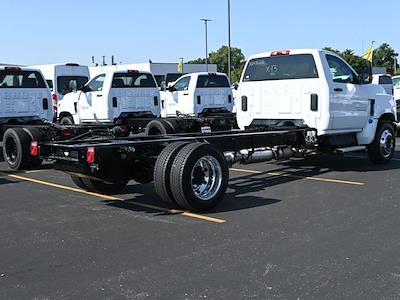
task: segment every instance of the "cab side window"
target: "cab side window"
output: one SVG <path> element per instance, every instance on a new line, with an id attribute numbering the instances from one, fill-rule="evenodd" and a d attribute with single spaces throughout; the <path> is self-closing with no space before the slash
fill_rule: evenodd
<path id="1" fill-rule="evenodd" d="M 332 76 L 334 82 L 343 83 L 358 83 L 358 79 L 357 76 L 346 63 L 339 58 L 331 55 L 326 56 L 328 63 Z"/>
<path id="2" fill-rule="evenodd" d="M 105 78 L 105 74 L 102 74 L 97 76 L 88 84 L 87 89 L 87 91 L 102 91 L 103 89 L 104 82 Z"/>
<path id="3" fill-rule="evenodd" d="M 174 86 L 176 91 L 184 91 L 188 90 L 190 81 L 190 77 L 185 77 L 176 82 Z"/>

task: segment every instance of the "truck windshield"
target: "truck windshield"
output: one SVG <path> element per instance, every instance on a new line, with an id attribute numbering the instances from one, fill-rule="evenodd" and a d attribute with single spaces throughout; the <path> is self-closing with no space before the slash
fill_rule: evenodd
<path id="1" fill-rule="evenodd" d="M 88 77 L 82 76 L 61 76 L 57 77 L 57 91 L 62 95 L 64 95 L 71 92 L 75 90 L 75 91 L 82 88 L 88 81 Z"/>
<path id="2" fill-rule="evenodd" d="M 47 88 L 44 80 L 40 73 L 36 71 L 9 70 L 0 70 L 0 88 Z"/>
<path id="3" fill-rule="evenodd" d="M 230 88 L 230 85 L 227 77 L 222 75 L 199 75 L 197 83 L 197 88 Z"/>
<path id="4" fill-rule="evenodd" d="M 112 84 L 112 88 L 156 88 L 157 86 L 152 75 L 145 73 L 115 73 L 113 79 Z"/>
<path id="5" fill-rule="evenodd" d="M 295 79 L 318 78 L 318 74 L 315 62 L 313 56 L 310 54 L 300 54 L 298 55 L 287 55 L 258 58 L 250 60 L 244 74 L 243 80 L 244 82 L 253 81 L 282 80 Z"/>

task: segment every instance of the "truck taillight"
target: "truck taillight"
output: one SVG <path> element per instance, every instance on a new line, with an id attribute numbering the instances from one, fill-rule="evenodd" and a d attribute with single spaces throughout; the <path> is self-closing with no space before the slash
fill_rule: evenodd
<path id="1" fill-rule="evenodd" d="M 30 150 L 30 155 L 35 157 L 38 156 L 38 145 L 37 141 L 31 141 Z"/>
<path id="2" fill-rule="evenodd" d="M 228 103 L 232 103 L 232 95 L 228 95 Z"/>
<path id="3" fill-rule="evenodd" d="M 86 157 L 86 161 L 89 165 L 90 164 L 94 163 L 95 159 L 95 148 L 93 147 L 89 147 L 87 148 Z"/>
<path id="4" fill-rule="evenodd" d="M 154 96 L 154 106 L 158 106 L 158 97 L 156 96 Z"/>
<path id="5" fill-rule="evenodd" d="M 52 94 L 53 110 L 56 114 L 57 112 L 57 105 L 58 99 L 56 94 Z"/>
<path id="6" fill-rule="evenodd" d="M 290 54 L 290 50 L 278 50 L 280 51 L 275 51 L 271 52 L 271 56 L 275 56 L 288 55 Z"/>

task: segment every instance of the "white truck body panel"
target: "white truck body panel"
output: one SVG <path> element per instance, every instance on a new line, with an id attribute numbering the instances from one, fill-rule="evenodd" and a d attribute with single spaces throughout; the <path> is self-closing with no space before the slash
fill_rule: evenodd
<path id="1" fill-rule="evenodd" d="M 198 116 L 207 109 L 219 109 L 232 112 L 233 108 L 233 97 L 231 88 L 227 76 L 223 73 L 217 73 L 200 72 L 187 74 L 181 77 L 172 84 L 173 90 L 171 91 L 167 90 L 161 92 L 161 100 L 162 104 L 161 112 L 161 116 L 164 117 L 176 116 L 178 111 L 183 114 L 194 116 Z M 212 76 L 216 76 L 219 78 L 223 78 L 226 82 L 226 86 L 220 87 L 199 87 L 198 83 L 201 77 L 204 82 L 206 77 L 212 78 Z M 184 89 L 178 88 L 181 82 L 186 82 L 186 86 Z"/>
<path id="2" fill-rule="evenodd" d="M 334 78 L 333 74 L 338 74 L 338 70 L 329 67 L 328 56 L 331 64 L 350 70 L 357 76 L 355 71 L 340 57 L 331 52 L 314 49 L 289 50 L 287 55 L 276 56 L 276 52 L 268 52 L 251 56 L 245 66 L 239 86 L 237 104 L 237 120 L 240 128 L 244 129 L 258 120 L 295 120 L 302 121 L 305 125 L 317 129 L 319 135 L 334 135 L 346 133 L 356 133 L 361 145 L 369 144 L 373 139 L 377 123 L 380 116 L 386 112 L 396 116 L 394 101 L 384 91 L 382 87 L 372 84 L 355 84 L 342 81 L 340 76 Z M 285 79 L 288 74 L 282 74 L 283 78 L 263 80 L 248 80 L 245 76 L 253 76 L 246 73 L 249 66 L 254 69 L 260 68 L 273 78 L 286 66 L 268 64 L 269 58 L 276 57 L 280 59 L 291 59 L 296 56 L 312 55 L 315 65 L 315 69 L 306 71 L 309 78 L 295 78 Z M 316 95 L 318 99 L 318 105 L 317 109 L 312 110 L 310 106 L 312 95 Z M 248 107 L 247 111 L 243 111 L 241 103 L 242 98 L 247 99 Z M 371 117 L 371 110 L 370 99 L 375 99 L 374 115 Z M 306 64 L 298 70 L 305 70 L 311 66 Z M 289 66 L 288 73 L 292 71 Z"/>
<path id="3" fill-rule="evenodd" d="M 40 70 L 32 68 L 18 68 L 21 72 L 25 72 L 25 74 L 29 74 L 32 72 L 36 72 L 39 80 L 43 80 L 40 87 L 29 86 L 27 83 L 24 87 L 24 80 L 36 81 L 31 77 L 35 77 L 33 75 L 28 78 L 22 78 L 23 75 L 20 76 L 21 80 L 18 84 L 15 81 L 16 76 L 12 75 L 0 76 L 0 120 L 4 120 L 14 118 L 33 118 L 38 120 L 45 119 L 52 122 L 53 116 L 53 112 L 51 102 L 51 94 Z M 0 67 L 0 75 L 3 72 L 7 72 L 7 67 Z M 48 109 L 45 110 L 42 103 L 47 100 Z M 35 83 L 36 86 L 40 85 L 40 83 Z"/>

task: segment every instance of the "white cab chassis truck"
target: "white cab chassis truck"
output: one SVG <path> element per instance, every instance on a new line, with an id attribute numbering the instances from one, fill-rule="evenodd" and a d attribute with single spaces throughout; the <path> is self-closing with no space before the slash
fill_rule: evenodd
<path id="1" fill-rule="evenodd" d="M 322 152 L 342 152 L 366 149 L 373 163 L 386 163 L 390 161 L 395 150 L 396 108 L 392 97 L 384 93 L 380 86 L 369 84 L 371 72 L 358 75 L 343 59 L 333 53 L 319 50 L 286 50 L 264 53 L 250 57 L 245 67 L 238 92 L 240 100 L 236 117 L 241 130 L 181 134 L 177 135 L 145 136 L 141 135 L 119 138 L 90 137 L 66 141 L 57 141 L 34 144 L 35 154 L 39 159 L 48 158 L 56 159 L 55 168 L 69 173 L 76 184 L 86 190 L 107 193 L 117 193 L 122 191 L 131 179 L 143 183 L 153 181 L 155 189 L 161 200 L 171 205 L 190 210 L 208 210 L 218 204 L 224 197 L 229 181 L 229 167 L 236 163 L 244 164 L 312 155 Z"/>
<path id="2" fill-rule="evenodd" d="M 128 126 L 130 131 L 136 132 L 144 129 L 150 120 L 160 117 L 160 94 L 154 78 L 150 72 L 131 70 L 106 70 L 89 81 L 81 90 L 75 91 L 64 96 L 62 100 L 58 102 L 59 124 L 78 124 L 82 125 L 105 124 L 114 124 Z"/>
<path id="3" fill-rule="evenodd" d="M 120 135 L 120 130 L 116 127 L 109 127 L 96 127 L 84 128 L 76 126 L 62 126 L 52 123 L 54 115 L 50 90 L 40 70 L 29 67 L 30 68 L 9 66 L 7 67 L 0 67 L 0 141 L 2 141 L 2 155 L 5 162 L 11 169 L 16 170 L 37 168 L 41 165 L 42 160 L 34 156 L 31 147 L 33 141 L 40 142 L 55 140 L 66 140 L 90 132 L 114 134 L 116 136 Z"/>
<path id="4" fill-rule="evenodd" d="M 209 128 L 213 131 L 228 130 L 237 127 L 235 114 L 232 113 L 233 105 L 233 98 L 228 77 L 223 73 L 196 72 L 183 75 L 161 92 L 161 115 L 164 119 L 163 123 L 167 123 L 172 124 L 174 128 L 172 132 L 166 132 L 164 133 L 191 132 L 199 131 L 196 125 L 202 123 L 209 124 Z M 147 129 L 148 132 L 157 131 L 156 126 L 160 128 L 159 122 L 152 122 Z M 168 129 L 172 126 L 167 126 Z"/>
<path id="5" fill-rule="evenodd" d="M 382 87 L 371 83 L 371 75 L 359 76 L 345 60 L 331 52 L 314 49 L 296 50 L 272 51 L 251 56 L 246 63 L 241 79 L 238 92 L 240 104 L 237 111 L 237 118 L 239 126 L 243 130 L 250 127 L 258 126 L 262 128 L 275 127 L 305 126 L 317 129 L 320 151 L 335 150 L 341 152 L 356 150 L 367 149 L 370 157 L 374 162 L 384 162 L 392 158 L 395 146 L 396 116 L 396 107 L 393 97 L 385 93 Z"/>
<path id="6" fill-rule="evenodd" d="M 29 155 L 29 150 L 30 142 L 34 139 L 38 139 L 38 128 L 43 124 L 43 120 L 53 121 L 53 112 L 50 92 L 41 72 L 37 69 L 16 67 L 0 67 L 0 139 L 3 143 L 2 147 L 3 157 L 10 167 L 17 169 L 21 167 L 36 166 L 40 164 L 39 160 Z"/>

